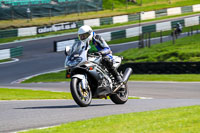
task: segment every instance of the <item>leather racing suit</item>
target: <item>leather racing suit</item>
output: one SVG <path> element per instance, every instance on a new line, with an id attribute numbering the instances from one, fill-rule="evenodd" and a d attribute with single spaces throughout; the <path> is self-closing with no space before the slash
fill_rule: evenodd
<path id="1" fill-rule="evenodd" d="M 112 52 L 110 48 L 104 39 L 99 35 L 95 34 L 95 32 L 93 32 L 93 37 L 91 41 L 90 42 L 90 48 L 89 52 L 91 53 L 94 52 L 98 52 L 102 54 L 103 58 L 102 63 L 107 69 L 114 77 L 117 81 L 119 83 L 123 82 L 122 81 L 122 79 L 120 75 L 116 69 L 113 65 L 113 61 L 114 61 L 113 59 Z"/>

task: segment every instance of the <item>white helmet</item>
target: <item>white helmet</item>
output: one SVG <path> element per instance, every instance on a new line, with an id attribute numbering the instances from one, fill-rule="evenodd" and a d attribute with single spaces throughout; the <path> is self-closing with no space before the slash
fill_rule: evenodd
<path id="1" fill-rule="evenodd" d="M 85 26 L 81 26 L 78 31 L 78 36 L 80 40 L 84 42 L 88 42 L 88 41 L 92 40 L 93 35 L 93 31 L 91 27 L 87 25 L 83 25 Z"/>

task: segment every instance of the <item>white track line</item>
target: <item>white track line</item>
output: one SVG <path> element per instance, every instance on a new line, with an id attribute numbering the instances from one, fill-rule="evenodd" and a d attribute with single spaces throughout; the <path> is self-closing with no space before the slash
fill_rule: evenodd
<path id="1" fill-rule="evenodd" d="M 20 60 L 16 58 L 12 58 L 12 60 L 10 61 L 0 63 L 0 66 L 2 64 L 6 64 L 16 62 Z"/>
<path id="2" fill-rule="evenodd" d="M 155 99 L 151 97 L 146 97 L 136 96 L 129 96 L 127 97 L 133 98 L 146 99 Z"/>
<path id="3" fill-rule="evenodd" d="M 32 130 L 40 130 L 44 129 L 51 128 L 62 125 L 60 124 L 61 125 L 50 126 L 37 128 L 33 128 L 25 130 L 15 131 L 17 132 L 10 132 L 12 133 L 25 132 Z"/>
<path id="4" fill-rule="evenodd" d="M 40 73 L 26 77 L 16 80 L 12 82 L 11 83 L 11 84 L 20 83 L 24 81 L 33 77 L 38 76 L 43 74 L 52 73 L 60 72 L 61 71 L 66 69 L 58 69 L 56 70 L 46 72 Z"/>

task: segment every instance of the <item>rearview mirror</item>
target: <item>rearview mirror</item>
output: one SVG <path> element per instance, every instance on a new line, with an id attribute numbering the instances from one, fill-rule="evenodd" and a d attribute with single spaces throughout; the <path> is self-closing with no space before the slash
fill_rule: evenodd
<path id="1" fill-rule="evenodd" d="M 66 46 L 65 49 L 65 54 L 67 57 L 70 51 L 70 46 Z"/>

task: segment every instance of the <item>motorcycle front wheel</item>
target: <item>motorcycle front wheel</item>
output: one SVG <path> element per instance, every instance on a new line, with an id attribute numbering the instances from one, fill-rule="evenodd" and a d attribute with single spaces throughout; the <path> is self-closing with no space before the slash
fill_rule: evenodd
<path id="1" fill-rule="evenodd" d="M 72 96 L 74 100 L 80 107 L 84 107 L 88 106 L 91 102 L 92 98 L 92 93 L 90 88 L 88 84 L 88 86 L 87 89 L 83 89 L 82 85 L 81 84 L 81 80 L 77 78 L 72 78 L 70 85 L 70 89 Z"/>
<path id="2" fill-rule="evenodd" d="M 127 85 L 123 85 L 125 86 L 123 87 L 118 91 L 117 90 L 116 94 L 114 94 L 110 95 L 110 98 L 112 101 L 113 102 L 116 104 L 123 104 L 127 102 L 128 98 L 128 90 Z"/>

